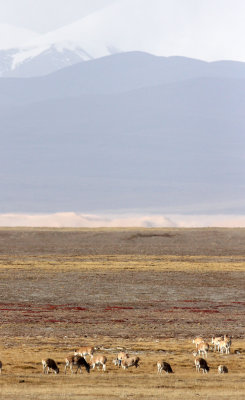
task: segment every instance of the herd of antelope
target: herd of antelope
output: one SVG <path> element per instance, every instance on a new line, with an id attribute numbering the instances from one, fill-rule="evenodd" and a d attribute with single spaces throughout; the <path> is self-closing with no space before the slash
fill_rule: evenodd
<path id="1" fill-rule="evenodd" d="M 96 365 L 99 370 L 100 365 L 103 371 L 107 371 L 106 370 L 107 357 L 100 354 L 94 355 L 96 348 L 90 346 L 86 346 L 75 350 L 73 355 L 70 355 L 65 358 L 65 375 L 68 367 L 70 367 L 71 373 L 73 373 L 73 367 L 77 367 L 75 373 L 76 373 L 84 367 L 89 374 L 91 367 L 94 369 Z M 116 359 L 113 360 L 113 364 L 123 368 L 124 369 L 135 366 L 136 369 L 140 360 L 139 356 L 130 357 L 128 353 L 123 352 L 119 352 Z M 53 359 L 50 358 L 42 360 L 43 372 L 48 374 L 50 369 L 54 371 L 54 373 L 59 374 L 59 369 L 56 363 Z M 86 361 L 86 356 L 90 356 L 90 364 Z"/>
<path id="2" fill-rule="evenodd" d="M 193 341 L 196 347 L 196 351 L 193 352 L 193 356 L 195 357 L 195 365 L 198 372 L 202 369 L 203 373 L 207 373 L 210 369 L 205 359 L 197 356 L 208 357 L 208 352 L 211 346 L 201 337 L 196 337 Z M 217 352 L 229 354 L 232 341 L 230 336 L 224 335 L 225 336 L 212 337 L 211 342 L 213 346 L 213 352 L 219 351 Z M 224 373 L 228 373 L 228 368 L 224 365 L 218 365 L 218 374 Z"/>
<path id="3" fill-rule="evenodd" d="M 101 366 L 103 371 L 106 371 L 107 356 L 99 354 L 94 354 L 97 348 L 89 346 L 85 346 L 75 350 L 73 355 L 70 355 L 65 358 L 65 368 L 64 373 L 66 374 L 68 366 L 73 374 L 73 367 L 76 367 L 75 373 L 82 370 L 82 366 L 89 374 L 91 368 L 99 367 Z M 193 341 L 196 347 L 195 351 L 193 353 L 195 358 L 194 361 L 197 373 L 202 369 L 203 373 L 207 373 L 210 369 L 205 358 L 207 359 L 209 351 L 211 347 L 202 337 L 196 337 Z M 117 358 L 113 360 L 113 364 L 124 369 L 128 369 L 130 367 L 138 368 L 140 359 L 138 356 L 131 356 L 127 353 L 122 351 L 117 354 Z M 231 337 L 224 335 L 225 336 L 212 337 L 211 342 L 213 351 L 228 354 L 230 353 L 231 341 Z M 59 374 L 59 369 L 56 363 L 52 358 L 42 359 L 43 373 L 48 374 L 50 369 L 56 374 Z M 173 373 L 173 371 L 169 363 L 163 360 L 157 361 L 157 371 L 160 375 L 163 370 L 166 374 Z M 218 373 L 221 374 L 228 373 L 228 368 L 224 365 L 218 365 Z M 0 375 L 2 371 L 2 363 L 0 360 Z M 90 355 L 90 364 L 85 358 Z M 200 358 L 201 354 L 204 358 Z"/>

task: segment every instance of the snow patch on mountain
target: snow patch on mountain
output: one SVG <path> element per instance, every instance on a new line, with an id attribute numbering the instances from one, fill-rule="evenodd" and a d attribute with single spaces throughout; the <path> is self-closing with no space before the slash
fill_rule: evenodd
<path id="1" fill-rule="evenodd" d="M 245 57 L 245 50 L 242 54 L 245 27 L 241 17 L 237 22 L 237 30 L 232 31 L 227 28 L 235 10 L 231 11 L 231 15 L 220 15 L 220 7 L 212 5 L 214 0 L 206 0 L 205 6 L 197 7 L 195 14 L 195 19 L 191 19 L 184 1 L 177 0 L 165 0 L 165 7 L 162 0 L 155 0 L 151 3 L 147 0 L 115 0 L 113 3 L 86 16 L 68 25 L 45 34 L 37 35 L 25 30 L 18 31 L 10 29 L 10 34 L 0 32 L 0 49 L 16 48 L 15 54 L 4 54 L 4 60 L 0 59 L 0 72 L 4 76 L 35 76 L 47 74 L 77 62 L 100 58 L 109 55 L 122 52 L 139 51 L 161 56 L 182 56 L 210 61 L 216 60 L 229 59 L 244 61 Z M 7 64 L 11 58 L 10 66 Z M 209 11 L 212 6 L 212 13 Z M 7 42 L 6 37 L 10 38 Z"/>

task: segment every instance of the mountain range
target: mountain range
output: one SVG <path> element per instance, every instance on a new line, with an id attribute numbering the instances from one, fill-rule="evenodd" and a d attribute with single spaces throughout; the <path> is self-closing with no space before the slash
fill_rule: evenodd
<path id="1" fill-rule="evenodd" d="M 241 60 L 241 49 L 243 49 L 244 25 L 242 18 L 236 18 L 236 30 L 227 29 L 228 20 L 220 17 L 220 9 L 212 0 L 206 1 L 205 6 L 199 6 L 195 8 L 195 19 L 190 19 L 185 2 L 178 0 L 165 0 L 163 5 L 162 0 L 155 0 L 151 4 L 146 0 L 115 0 L 109 5 L 71 23 L 47 33 L 39 34 L 27 30 L 0 24 L 0 76 L 7 77 L 34 77 L 48 74 L 83 61 L 93 60 L 117 53 L 136 51 L 145 52 L 160 56 L 184 56 L 202 59 L 204 54 L 206 60 L 229 59 Z"/>
<path id="2" fill-rule="evenodd" d="M 28 78 L 0 78 L 0 113 L 1 123 L 0 176 L 1 212 L 28 212 L 130 210 L 134 209 L 181 213 L 185 212 L 206 213 L 227 213 L 244 212 L 244 155 L 245 63 L 224 61 L 211 63 L 180 57 L 157 57 L 143 52 L 130 52 L 104 57 L 67 67 L 46 76 Z"/>

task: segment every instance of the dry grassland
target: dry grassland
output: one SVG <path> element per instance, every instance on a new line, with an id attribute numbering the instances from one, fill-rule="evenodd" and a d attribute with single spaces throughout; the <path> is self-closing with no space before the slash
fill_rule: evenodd
<path id="1" fill-rule="evenodd" d="M 89 400 L 106 399 L 241 399 L 245 399 L 245 341 L 244 337 L 245 317 L 245 229 L 205 229 L 201 230 L 159 229 L 140 230 L 130 229 L 81 229 L 77 230 L 29 229 L 1 229 L 0 235 L 0 359 L 3 363 L 3 371 L 0 377 L 0 398 L 8 400 L 19 399 L 85 399 Z M 101 347 L 99 351 L 108 357 L 108 367 L 105 373 L 95 370 L 88 374 L 84 371 L 79 375 L 64 374 L 64 358 L 76 348 L 87 344 Z M 211 368 L 209 375 L 195 373 L 192 338 L 200 334 L 210 341 L 211 336 L 227 333 L 234 337 L 230 355 L 209 352 L 208 361 Z M 140 367 L 124 371 L 114 366 L 111 362 L 121 348 L 140 357 Z M 53 357 L 59 364 L 61 374 L 43 376 L 41 358 Z M 157 375 L 156 362 L 160 359 L 168 361 L 174 370 L 174 375 Z M 227 365 L 230 372 L 226 375 L 217 375 L 217 368 L 220 363 Z"/>

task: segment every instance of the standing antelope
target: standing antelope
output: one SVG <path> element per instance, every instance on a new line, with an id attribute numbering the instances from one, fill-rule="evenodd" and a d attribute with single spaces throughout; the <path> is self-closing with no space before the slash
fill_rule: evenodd
<path id="1" fill-rule="evenodd" d="M 169 363 L 168 363 L 164 361 L 158 361 L 157 364 L 158 373 L 162 373 L 162 371 L 165 371 L 165 373 L 173 373 L 173 371 Z"/>
<path id="2" fill-rule="evenodd" d="M 218 373 L 221 374 L 228 373 L 228 368 L 227 367 L 223 365 L 219 365 L 218 368 Z"/>
<path id="3" fill-rule="evenodd" d="M 85 358 L 86 361 L 86 356 L 89 355 L 91 357 L 93 354 L 95 350 L 95 348 L 91 346 L 85 346 L 81 347 L 77 350 L 74 351 L 74 355 L 78 355 Z"/>
<path id="4" fill-rule="evenodd" d="M 197 338 L 193 339 L 193 343 L 196 345 L 196 349 L 198 345 L 199 344 L 204 342 L 204 339 L 201 337 L 195 337 Z"/>
<path id="5" fill-rule="evenodd" d="M 207 364 L 206 360 L 205 360 L 202 358 L 196 358 L 195 361 L 196 371 L 199 372 L 200 372 L 200 369 L 204 370 L 203 371 L 203 373 L 207 373 L 209 370 L 210 369 L 208 365 Z"/>
<path id="6" fill-rule="evenodd" d="M 231 353 L 230 352 L 230 344 L 229 340 L 223 340 L 219 342 L 219 349 L 220 353 L 224 353 L 225 352 L 227 354 Z"/>
<path id="7" fill-rule="evenodd" d="M 99 366 L 102 365 L 103 372 L 104 371 L 106 371 L 106 366 L 107 358 L 105 356 L 101 355 L 95 355 L 97 356 L 92 355 L 91 358 L 92 368 L 94 369 L 97 364 L 97 368 L 99 369 Z"/>
<path id="8" fill-rule="evenodd" d="M 129 358 L 129 355 L 125 352 L 119 352 L 117 356 L 117 359 L 113 360 L 113 362 L 114 364 L 119 366 L 120 368 L 122 360 L 125 359 Z"/>
<path id="9" fill-rule="evenodd" d="M 218 350 L 219 352 L 219 346 L 220 340 L 221 342 L 223 338 L 221 337 L 223 336 L 218 336 L 220 337 L 212 337 L 211 342 L 214 346 L 214 351 Z"/>
<path id="10" fill-rule="evenodd" d="M 132 366 L 135 366 L 137 368 L 139 365 L 138 364 L 140 360 L 140 358 L 138 357 L 129 357 L 131 358 L 126 358 L 121 361 L 121 365 L 123 369 L 126 369 Z"/>
<path id="11" fill-rule="evenodd" d="M 43 370 L 44 375 L 45 373 L 47 374 L 49 373 L 49 369 L 51 369 L 56 373 L 54 374 L 58 374 L 59 373 L 59 369 L 56 363 L 53 359 L 48 358 L 44 360 L 42 360 Z"/>
<path id="12" fill-rule="evenodd" d="M 197 347 L 197 354 L 195 353 L 192 354 L 197 355 L 199 354 L 200 356 L 202 352 L 203 356 L 206 356 L 207 359 L 207 356 L 209 348 L 209 344 L 207 343 L 199 343 Z"/>
<path id="13" fill-rule="evenodd" d="M 229 347 L 231 347 L 232 341 L 230 336 L 226 335 L 224 335 L 224 341 L 226 341 L 229 345 Z"/>
<path id="14" fill-rule="evenodd" d="M 85 358 L 77 355 L 69 355 L 65 360 L 65 373 L 66 375 L 66 370 L 69 365 L 70 367 L 70 369 L 73 374 L 73 366 L 75 366 L 77 367 L 76 374 L 78 371 L 79 368 L 81 374 L 81 368 L 83 365 L 88 373 L 90 372 L 90 365 L 86 362 Z"/>

